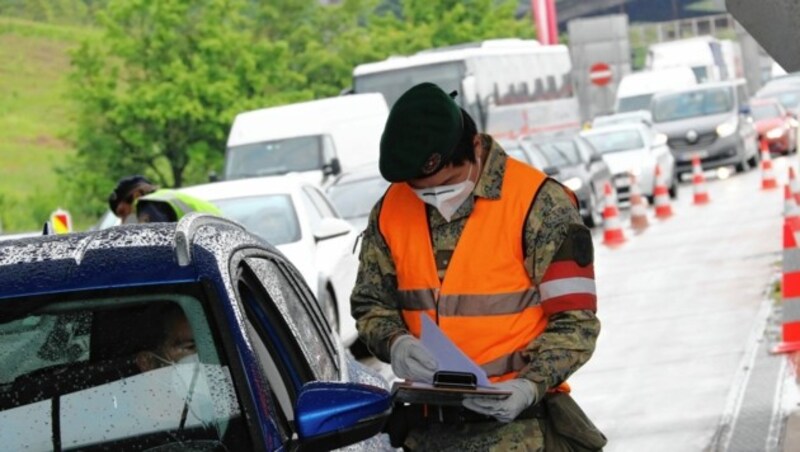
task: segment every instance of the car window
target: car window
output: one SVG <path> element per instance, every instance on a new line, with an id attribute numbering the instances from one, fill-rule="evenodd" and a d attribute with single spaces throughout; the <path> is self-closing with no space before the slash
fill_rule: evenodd
<path id="1" fill-rule="evenodd" d="M 547 157 L 551 164 L 559 167 L 576 163 L 580 161 L 580 157 L 576 148 L 572 140 L 564 140 L 560 141 L 555 141 L 541 144 L 540 147 Z"/>
<path id="2" fill-rule="evenodd" d="M 23 315 L 0 317 L 0 440 L 4 450 L 55 450 L 95 447 L 111 450 L 141 450 L 156 444 L 185 448 L 204 447 L 215 449 L 242 450 L 251 448 L 240 405 L 224 355 L 199 299 L 188 295 L 167 293 L 163 294 L 110 299 L 7 300 L 3 303 L 29 303 L 33 308 Z"/>
<path id="3" fill-rule="evenodd" d="M 337 218 L 338 216 L 334 209 L 325 197 L 316 187 L 306 186 L 302 189 L 311 202 L 316 208 L 322 218 Z"/>
<path id="4" fill-rule="evenodd" d="M 664 95 L 656 98 L 653 103 L 653 118 L 655 122 L 663 122 L 724 113 L 732 110 L 734 106 L 733 93 L 731 87 L 718 87 Z"/>
<path id="5" fill-rule="evenodd" d="M 380 176 L 376 176 L 351 182 L 337 184 L 329 188 L 329 197 L 342 217 L 349 220 L 354 218 L 367 217 L 374 206 L 387 190 L 389 183 Z"/>
<path id="6" fill-rule="evenodd" d="M 242 307 L 248 337 L 258 358 L 261 371 L 279 407 L 278 421 L 285 435 L 284 439 L 289 438 L 295 416 L 294 409 L 300 389 L 306 383 L 313 380 L 339 380 L 339 370 L 335 355 L 335 348 L 327 322 L 321 321 L 322 313 L 312 305 L 316 302 L 308 290 L 297 289 L 298 280 L 292 276 L 290 270 L 268 258 L 251 256 L 239 263 L 235 282 L 237 299 Z"/>
<path id="7" fill-rule="evenodd" d="M 330 327 L 311 292 L 301 283 L 299 278 L 292 275 L 288 268 L 268 259 L 251 257 L 245 260 L 255 274 L 286 322 L 293 336 L 298 343 L 316 378 L 323 380 L 334 380 L 339 379 L 338 358 Z"/>
<path id="8" fill-rule="evenodd" d="M 531 162 L 527 155 L 525 151 L 518 147 L 509 147 L 505 149 L 506 153 L 511 157 L 521 161 L 525 163 L 531 164 Z"/>
<path id="9" fill-rule="evenodd" d="M 587 134 L 585 137 L 598 152 L 602 154 L 617 152 L 642 148 L 644 144 L 643 138 L 641 134 L 638 130 L 618 130 L 620 131 L 602 132 Z"/>
<path id="10" fill-rule="evenodd" d="M 322 220 L 322 215 L 318 208 L 312 201 L 309 195 L 305 190 L 301 190 L 300 198 L 303 205 L 307 213 L 307 217 L 309 222 L 309 226 L 312 234 L 316 232 L 319 227 Z"/>
<path id="11" fill-rule="evenodd" d="M 301 232 L 295 208 L 289 195 L 281 194 L 274 195 L 252 196 L 219 200 L 214 201 L 225 216 L 242 224 L 246 229 L 262 238 L 273 245 L 280 245 L 298 241 L 301 237 Z"/>
<path id="12" fill-rule="evenodd" d="M 236 178 L 264 176 L 316 170 L 321 169 L 323 162 L 323 140 L 320 135 L 295 137 L 242 145 L 232 147 L 227 150 L 226 177 L 231 179 Z"/>
<path id="13" fill-rule="evenodd" d="M 763 104 L 761 105 L 753 105 L 751 111 L 753 119 L 758 120 L 768 119 L 773 118 L 777 118 L 783 116 L 779 108 L 779 104 Z"/>

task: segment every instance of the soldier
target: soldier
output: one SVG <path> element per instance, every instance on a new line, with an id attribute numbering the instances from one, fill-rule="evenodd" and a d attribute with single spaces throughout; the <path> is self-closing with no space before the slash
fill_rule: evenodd
<path id="1" fill-rule="evenodd" d="M 472 118 L 435 84 L 423 83 L 405 92 L 391 109 L 380 144 L 380 172 L 392 184 L 372 211 L 363 241 L 358 278 L 350 301 L 361 339 L 376 357 L 390 363 L 397 377 L 417 381 L 431 381 L 438 363 L 419 342 L 421 315 L 429 315 L 458 347 L 485 370 L 496 388 L 512 392 L 507 399 L 468 399 L 462 407 L 408 407 L 412 413 L 403 419 L 410 423 L 402 445 L 408 450 L 466 451 L 471 450 L 543 450 L 546 421 L 542 401 L 546 394 L 569 391 L 564 381 L 591 357 L 600 328 L 596 310 L 592 240 L 589 230 L 582 224 L 572 192 L 540 171 L 508 157 L 492 136 L 478 133 Z M 399 446 L 397 431 L 390 427 L 395 447 Z"/>

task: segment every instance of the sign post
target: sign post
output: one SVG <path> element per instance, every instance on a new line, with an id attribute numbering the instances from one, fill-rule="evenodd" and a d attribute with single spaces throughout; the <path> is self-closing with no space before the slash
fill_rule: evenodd
<path id="1" fill-rule="evenodd" d="M 590 71 L 589 78 L 593 84 L 601 87 L 606 86 L 612 81 L 613 73 L 609 65 L 601 62 L 602 63 L 596 63 L 590 67 Z"/>

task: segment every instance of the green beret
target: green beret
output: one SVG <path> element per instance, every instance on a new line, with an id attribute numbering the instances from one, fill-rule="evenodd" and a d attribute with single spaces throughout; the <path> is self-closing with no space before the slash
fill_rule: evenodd
<path id="1" fill-rule="evenodd" d="M 380 172 L 385 179 L 392 182 L 406 181 L 434 174 L 448 162 L 462 134 L 463 120 L 461 110 L 454 100 L 439 87 L 432 83 L 422 83 L 411 88 L 400 97 L 391 109 L 381 138 L 379 164 Z"/>

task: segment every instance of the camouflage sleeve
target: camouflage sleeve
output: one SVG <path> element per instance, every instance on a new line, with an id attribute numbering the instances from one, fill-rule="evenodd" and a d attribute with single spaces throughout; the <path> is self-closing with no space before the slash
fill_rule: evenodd
<path id="1" fill-rule="evenodd" d="M 389 249 L 378 228 L 378 216 L 382 202 L 379 201 L 371 212 L 368 225 L 364 232 L 360 257 L 360 263 L 354 288 L 351 295 L 351 314 L 355 318 L 359 336 L 373 354 L 384 362 L 389 362 L 389 347 L 391 339 L 400 334 L 408 333 L 396 301 L 397 284 L 396 273 Z"/>
<path id="2" fill-rule="evenodd" d="M 584 226 L 578 213 L 564 187 L 553 181 L 547 181 L 542 187 L 528 216 L 525 233 L 526 253 L 526 268 L 539 289 L 543 307 L 549 318 L 545 331 L 530 344 L 524 354 L 528 364 L 522 369 L 520 376 L 536 382 L 540 391 L 557 386 L 588 361 L 594 351 L 596 340 L 600 330 L 600 323 L 595 315 L 596 297 L 594 290 L 593 251 L 590 231 Z"/>

